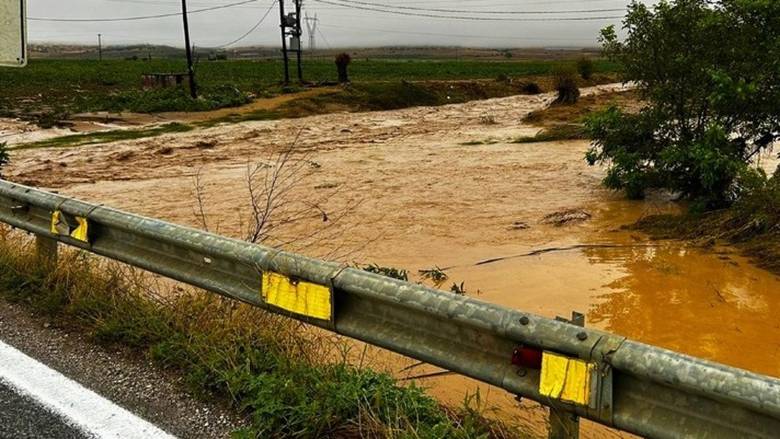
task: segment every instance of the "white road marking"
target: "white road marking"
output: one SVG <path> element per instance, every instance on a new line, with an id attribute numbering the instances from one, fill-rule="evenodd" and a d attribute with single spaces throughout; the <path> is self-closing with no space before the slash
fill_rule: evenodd
<path id="1" fill-rule="evenodd" d="M 0 379 L 15 390 L 33 399 L 41 405 L 89 435 L 99 438 L 145 439 L 149 438 L 176 439 L 173 436 L 70 379 L 10 346 L 0 341 Z"/>

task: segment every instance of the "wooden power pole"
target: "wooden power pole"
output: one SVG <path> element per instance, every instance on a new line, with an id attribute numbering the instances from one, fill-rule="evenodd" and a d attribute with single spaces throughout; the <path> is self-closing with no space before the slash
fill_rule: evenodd
<path id="1" fill-rule="evenodd" d="M 193 59 L 192 48 L 190 42 L 188 19 L 187 11 L 186 0 L 182 0 L 182 13 L 184 30 L 186 54 L 187 58 L 190 92 L 192 98 L 197 100 L 197 88 L 195 80 L 195 74 L 193 64 Z"/>

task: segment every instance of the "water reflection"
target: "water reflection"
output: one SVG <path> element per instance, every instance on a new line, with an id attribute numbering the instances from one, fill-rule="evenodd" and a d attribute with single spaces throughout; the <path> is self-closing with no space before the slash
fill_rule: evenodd
<path id="1" fill-rule="evenodd" d="M 768 272 L 755 268 L 742 258 L 725 249 L 710 251 L 688 248 L 673 243 L 657 247 L 614 250 L 594 249 L 583 250 L 582 254 L 594 265 L 620 267 L 620 274 L 613 280 L 604 284 L 600 293 L 593 296 L 593 303 L 588 312 L 590 322 L 613 332 L 648 343 L 771 375 L 780 376 L 780 321 L 776 317 L 780 311 L 780 280 Z"/>

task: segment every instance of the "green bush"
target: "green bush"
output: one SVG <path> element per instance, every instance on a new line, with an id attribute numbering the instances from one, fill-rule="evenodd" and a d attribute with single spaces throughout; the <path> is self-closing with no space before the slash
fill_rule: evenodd
<path id="1" fill-rule="evenodd" d="M 581 78 L 586 81 L 591 79 L 593 75 L 594 69 L 594 65 L 592 60 L 588 58 L 582 57 L 577 62 L 577 70 Z"/>
<path id="2" fill-rule="evenodd" d="M 633 2 L 623 23 L 628 37 L 620 42 L 613 26 L 602 30 L 603 49 L 610 59 L 623 65 L 622 80 L 636 82 L 642 99 L 649 104 L 637 114 L 626 114 L 613 107 L 589 118 L 585 126 L 594 143 L 586 158 L 591 164 L 604 163 L 610 166 L 604 183 L 610 188 L 626 190 L 630 197 L 642 197 L 647 189 L 669 189 L 693 200 L 695 209 L 713 209 L 729 205 L 743 193 L 738 186 L 739 177 L 745 174 L 752 158 L 766 148 L 780 135 L 780 70 L 777 63 L 780 58 L 780 2 L 756 0 L 677 0 L 657 4 L 653 9 L 641 3 Z"/>

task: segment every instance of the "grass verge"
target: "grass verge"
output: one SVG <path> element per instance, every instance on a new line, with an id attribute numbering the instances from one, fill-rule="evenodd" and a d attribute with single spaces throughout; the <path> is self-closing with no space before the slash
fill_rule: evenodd
<path id="1" fill-rule="evenodd" d="M 123 345 L 153 360 L 156 365 L 180 373 L 193 391 L 203 396 L 226 398 L 234 408 L 250 418 L 250 426 L 235 433 L 235 437 L 291 437 L 295 438 L 350 437 L 469 438 L 518 437 L 517 433 L 487 420 L 467 403 L 461 410 L 447 410 L 417 386 L 400 386 L 391 376 L 343 363 L 327 363 L 327 343 L 318 333 L 304 326 L 254 308 L 212 295 L 194 291 L 162 297 L 149 293 L 146 277 L 115 264 L 101 263 L 84 253 L 73 251 L 62 252 L 58 267 L 48 270 L 37 263 L 28 244 L 21 244 L 16 233 L 8 232 L 0 240 L 0 297 L 16 302 L 70 330 L 87 332 L 98 343 Z"/>
<path id="2" fill-rule="evenodd" d="M 705 244 L 713 244 L 719 241 L 724 241 L 736 245 L 759 266 L 780 276 L 780 173 L 776 173 L 774 177 L 754 187 L 734 205 L 727 209 L 702 213 L 689 213 L 681 216 L 663 215 L 647 217 L 630 227 L 643 231 L 658 239 L 683 239 L 699 241 Z"/>
<path id="3" fill-rule="evenodd" d="M 106 143 L 118 141 L 160 136 L 166 134 L 187 132 L 194 129 L 193 125 L 178 123 L 174 123 L 176 122 L 149 128 L 135 129 L 126 129 L 77 134 L 57 137 L 49 139 L 17 145 L 9 149 L 24 149 L 45 148 L 82 146 Z"/>

